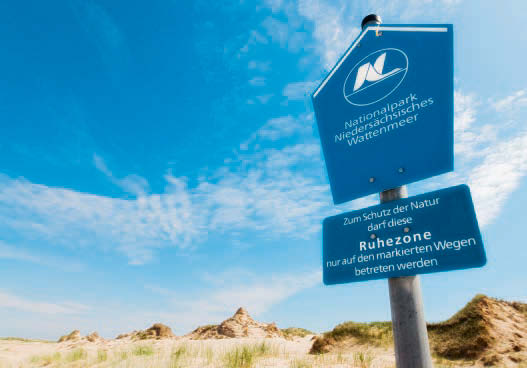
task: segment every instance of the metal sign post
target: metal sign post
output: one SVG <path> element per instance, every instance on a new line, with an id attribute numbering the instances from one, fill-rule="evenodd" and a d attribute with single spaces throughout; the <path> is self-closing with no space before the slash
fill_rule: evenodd
<path id="1" fill-rule="evenodd" d="M 416 276 L 409 276 L 392 278 L 388 279 L 392 322 L 392 327 L 394 338 L 394 346 L 396 358 L 396 364 L 398 368 L 433 368 L 430 351 L 420 283 L 420 279 L 417 274 Z M 399 199 L 408 197 L 407 189 L 406 185 L 380 192 L 380 203 L 386 203 Z M 363 28 L 370 24 L 381 24 L 381 18 L 372 14 L 363 19 L 361 26 Z"/>
<path id="2" fill-rule="evenodd" d="M 420 284 L 420 277 L 417 275 L 392 278 L 388 279 L 394 343 L 397 367 L 401 368 L 405 367 L 426 368 L 433 367 L 430 352 Z M 381 203 L 386 203 L 395 200 L 408 197 L 406 185 L 379 193 Z"/>

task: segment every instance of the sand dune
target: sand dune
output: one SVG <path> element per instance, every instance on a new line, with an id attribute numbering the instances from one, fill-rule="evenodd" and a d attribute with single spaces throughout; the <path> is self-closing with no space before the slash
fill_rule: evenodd
<path id="1" fill-rule="evenodd" d="M 0 367 L 218 367 L 296 367 L 395 367 L 395 361 L 392 343 L 391 324 L 387 322 L 361 323 L 347 322 L 324 334 L 312 335 L 306 330 L 295 328 L 280 331 L 274 323 L 264 323 L 253 320 L 245 309 L 239 308 L 235 314 L 218 325 L 202 326 L 184 336 L 175 336 L 169 327 L 162 324 L 156 324 L 145 330 L 123 334 L 114 339 L 102 339 L 96 332 L 83 337 L 77 329 L 62 337 L 56 342 L 48 342 L 10 338 L 0 339 Z M 527 367 L 527 305 L 498 300 L 481 295 L 476 297 L 450 319 L 441 323 L 429 324 L 428 328 L 431 345 L 436 365 L 445 367 L 486 366 L 511 367 Z"/>

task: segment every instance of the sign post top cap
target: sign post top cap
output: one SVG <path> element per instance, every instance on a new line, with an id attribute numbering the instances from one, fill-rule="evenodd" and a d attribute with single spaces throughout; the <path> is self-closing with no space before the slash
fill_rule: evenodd
<path id="1" fill-rule="evenodd" d="M 381 17 L 375 14 L 369 14 L 362 20 L 361 24 L 361 28 L 364 29 L 365 26 L 371 23 L 379 24 L 383 22 L 382 21 Z"/>

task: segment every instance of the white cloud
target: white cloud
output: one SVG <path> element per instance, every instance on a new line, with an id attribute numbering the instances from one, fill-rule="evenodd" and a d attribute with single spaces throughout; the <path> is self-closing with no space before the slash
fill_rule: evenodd
<path id="1" fill-rule="evenodd" d="M 148 181 L 144 178 L 138 175 L 134 174 L 129 175 L 121 179 L 116 178 L 106 164 L 102 157 L 96 154 L 93 155 L 94 166 L 102 173 L 107 176 L 110 181 L 122 189 L 126 192 L 138 196 L 142 196 L 146 195 L 149 191 L 149 186 Z"/>
<path id="2" fill-rule="evenodd" d="M 245 307 L 252 316 L 256 317 L 293 295 L 321 283 L 321 274 L 320 270 L 289 273 L 277 273 L 272 276 L 263 276 L 243 269 L 227 270 L 223 273 L 205 276 L 205 288 L 191 295 L 187 290 L 182 294 L 178 289 L 173 290 L 153 285 L 146 285 L 145 289 L 163 297 L 159 306 L 155 311 L 144 310 L 128 303 L 108 302 L 103 305 L 92 306 L 68 301 L 47 301 L 27 297 L 0 290 L 0 313 L 3 317 L 2 330 L 6 335 L 55 339 L 75 329 L 79 329 L 83 335 L 97 330 L 103 337 L 114 338 L 117 334 L 146 328 L 156 322 L 161 322 L 170 325 L 176 334 L 186 334 L 200 325 L 220 322 L 229 317 L 241 306 Z"/>
<path id="3" fill-rule="evenodd" d="M 112 198 L 31 183 L 25 180 L 0 176 L 0 230 L 17 234 L 26 242 L 48 242 L 70 247 L 87 246 L 114 249 L 126 255 L 132 265 L 147 262 L 163 247 L 192 248 L 207 240 L 208 233 L 231 234 L 234 240 L 241 232 L 249 232 L 254 236 L 271 239 L 275 237 L 308 238 L 319 232 L 322 218 L 338 212 L 377 203 L 376 197 L 372 196 L 338 207 L 332 206 L 329 189 L 325 179 L 319 144 L 311 134 L 312 114 L 298 117 L 284 116 L 269 120 L 246 144 L 246 149 L 253 141 L 255 146 L 285 137 L 294 137 L 299 143 L 278 148 L 247 151 L 206 177 L 199 178 L 196 186 L 188 187 L 185 179 L 166 174 L 166 187 L 162 193 L 145 195 L 130 199 Z M 457 92 L 456 97 L 456 142 L 462 145 L 456 147 L 456 173 L 433 179 L 448 184 L 467 182 L 471 185 L 481 224 L 489 224 L 526 174 L 526 133 L 513 126 L 482 124 L 480 117 L 490 118 L 486 111 L 480 114 L 477 98 Z M 94 159 L 101 172 L 112 175 L 103 161 Z M 26 258 L 30 262 L 29 255 L 13 253 L 11 249 L 10 257 Z"/>
<path id="4" fill-rule="evenodd" d="M 189 189 L 184 179 L 169 175 L 165 177 L 167 184 L 162 194 L 149 194 L 130 199 L 112 198 L 31 183 L 23 179 L 14 179 L 0 175 L 0 230 L 19 235 L 27 244 L 37 241 L 41 244 L 51 243 L 66 247 L 93 247 L 116 250 L 126 255 L 131 264 L 141 264 L 150 261 L 158 248 L 175 247 L 182 249 L 197 246 L 206 239 L 209 231 L 226 232 L 254 231 L 265 239 L 285 235 L 295 238 L 305 238 L 318 229 L 323 211 L 330 203 L 328 188 L 326 184 L 320 182 L 321 165 L 318 146 L 309 143 L 288 147 L 283 150 L 267 150 L 241 157 L 239 161 L 218 170 L 212 177 L 200 179 L 195 187 Z M 289 128 L 273 123 L 263 134 L 275 138 L 281 129 L 290 135 Z M 307 164 L 306 170 L 315 170 L 315 176 L 305 176 L 309 171 L 298 171 L 293 167 Z M 108 170 L 99 160 L 99 170 Z"/>
<path id="5" fill-rule="evenodd" d="M 283 4 L 283 0 L 264 0 L 264 2 L 268 8 L 269 7 L 273 12 L 277 12 L 282 8 Z"/>
<path id="6" fill-rule="evenodd" d="M 303 100 L 306 95 L 310 95 L 314 90 L 318 82 L 316 81 L 304 81 L 300 82 L 295 82 L 287 84 L 283 90 L 282 94 L 290 100 Z"/>
<path id="7" fill-rule="evenodd" d="M 323 58 L 323 65 L 328 69 L 332 67 L 336 62 L 338 58 L 358 35 L 360 31 L 359 21 L 352 22 L 356 17 L 351 18 L 349 13 L 343 10 L 347 7 L 340 1 L 335 2 L 317 1 L 319 0 L 311 1 L 302 0 L 298 2 L 298 14 L 310 21 L 314 23 L 314 31 L 313 35 L 316 41 L 316 49 Z"/>
<path id="8" fill-rule="evenodd" d="M 494 124 L 485 123 L 478 115 L 478 110 L 481 105 L 474 96 L 464 94 L 458 91 L 455 95 L 455 145 L 456 159 L 460 161 L 457 175 L 451 177 L 458 182 L 467 182 L 471 188 L 479 222 L 483 226 L 489 224 L 497 217 L 504 205 L 507 198 L 519 187 L 521 178 L 527 174 L 527 132 L 514 125 Z M 510 96 L 498 101 L 494 106 L 502 114 L 506 108 L 513 108 Z M 499 115 L 491 119 L 498 122 L 503 118 Z M 482 112 L 483 117 L 489 118 L 489 114 Z"/>
<path id="9" fill-rule="evenodd" d="M 53 303 L 32 300 L 20 297 L 6 292 L 0 291 L 0 309 L 11 309 L 40 314 L 79 314 L 90 310 L 90 307 L 81 304 L 69 302 Z"/>
<path id="10" fill-rule="evenodd" d="M 473 159 L 477 156 L 484 154 L 481 144 L 486 143 L 492 138 L 492 135 L 487 135 L 481 134 L 481 125 L 476 123 L 477 110 L 480 105 L 474 95 L 467 95 L 455 90 L 454 101 L 454 113 L 455 121 L 454 125 L 455 141 L 455 154 L 464 161 Z"/>
<path id="11" fill-rule="evenodd" d="M 266 85 L 266 80 L 264 77 L 258 76 L 257 77 L 253 77 L 253 78 L 249 80 L 249 84 L 256 87 L 262 87 Z"/>
<path id="12" fill-rule="evenodd" d="M 107 66 L 111 67 L 113 72 L 119 71 L 127 60 L 129 53 L 125 36 L 121 29 L 111 15 L 105 8 L 93 1 L 84 1 L 74 0 L 69 2 L 74 15 L 80 26 L 85 33 L 89 41 L 93 43 L 98 52 L 100 58 L 105 62 Z"/>
<path id="13" fill-rule="evenodd" d="M 262 104 L 267 104 L 269 101 L 273 96 L 273 94 L 264 94 L 266 95 L 261 95 L 254 97 Z"/>
<path id="14" fill-rule="evenodd" d="M 301 50 L 306 42 L 306 33 L 295 30 L 295 27 L 290 23 L 281 21 L 273 17 L 269 16 L 262 21 L 262 25 L 268 35 L 269 35 L 273 42 L 278 43 L 282 48 L 286 48 L 292 52 L 297 52 Z"/>
<path id="15" fill-rule="evenodd" d="M 165 195 L 151 195 L 131 200 L 119 199 L 77 192 L 69 189 L 55 188 L 28 182 L 22 179 L 13 179 L 0 175 L 0 229 L 9 232 L 14 231 L 27 242 L 36 240 L 40 243 L 49 242 L 69 247 L 79 247 L 92 246 L 106 248 L 114 248 L 128 255 L 131 263 L 141 263 L 149 260 L 152 256 L 152 249 L 170 244 L 181 248 L 190 246 L 192 239 L 199 230 L 196 220 L 195 210 L 190 203 L 190 196 L 182 180 L 174 179 L 169 181 Z"/>
<path id="16" fill-rule="evenodd" d="M 314 141 L 313 137 L 308 137 L 308 133 L 312 132 L 313 116 L 312 112 L 295 117 L 291 115 L 287 115 L 269 119 L 262 127 L 252 134 L 248 140 L 240 144 L 240 151 L 247 151 L 250 145 L 255 142 L 272 141 L 276 141 L 283 138 L 294 137 L 303 139 L 305 143 L 310 143 Z"/>
<path id="17" fill-rule="evenodd" d="M 314 44 L 307 44 L 308 40 L 302 39 L 302 44 L 297 46 L 305 49 L 313 47 L 322 58 L 321 63 L 327 69 L 331 68 L 336 62 L 338 58 L 358 35 L 360 31 L 360 24 L 363 17 L 371 13 L 379 14 L 386 22 L 393 23 L 389 20 L 396 18 L 399 22 L 416 21 L 423 22 L 421 18 L 426 17 L 427 21 L 447 21 L 450 12 L 461 1 L 455 0 L 430 1 L 414 0 L 371 0 L 367 2 L 352 2 L 345 0 L 306 0 L 294 1 L 267 1 L 263 2 L 276 14 L 281 12 L 287 16 L 287 22 L 290 26 L 286 28 L 274 21 L 267 20 L 267 29 L 272 32 L 270 36 L 284 47 L 286 35 L 290 37 L 295 28 L 305 27 L 305 23 L 311 23 L 314 27 L 313 32 Z"/>
<path id="18" fill-rule="evenodd" d="M 270 66 L 271 62 L 269 61 L 264 61 L 254 60 L 250 60 L 248 64 L 248 69 L 250 70 L 254 70 L 264 73 L 262 72 L 266 72 L 270 70 Z"/>
<path id="19" fill-rule="evenodd" d="M 478 221 L 481 226 L 489 225 L 500 213 L 506 201 L 519 186 L 523 177 L 527 174 L 527 130 L 514 121 L 508 124 L 502 124 L 502 114 L 507 110 L 501 110 L 499 115 L 493 115 L 491 109 L 486 109 L 474 95 L 468 95 L 456 90 L 455 97 L 455 172 L 439 178 L 430 179 L 436 184 L 440 183 L 444 186 L 465 183 L 469 184 L 478 216 Z M 509 104 L 509 110 L 514 108 Z"/>
<path id="20" fill-rule="evenodd" d="M 241 47 L 239 51 L 240 54 L 247 54 L 251 48 L 252 46 L 262 44 L 267 44 L 268 42 L 267 38 L 261 34 L 261 33 L 256 30 L 252 30 L 249 34 L 248 39 L 244 46 Z"/>
<path id="21" fill-rule="evenodd" d="M 20 246 L 16 247 L 0 240 L 0 259 L 8 259 L 32 263 L 41 265 L 60 269 L 69 272 L 79 272 L 85 269 L 81 263 L 73 260 L 59 257 L 50 256 L 20 248 Z"/>
<path id="22" fill-rule="evenodd" d="M 221 274 L 215 274 L 212 280 L 208 277 L 211 289 L 198 296 L 183 300 L 177 291 L 172 291 L 162 288 L 147 286 L 152 291 L 170 298 L 170 311 L 161 312 L 160 316 L 165 320 L 174 322 L 182 331 L 190 331 L 200 325 L 220 322 L 229 317 L 240 307 L 245 307 L 252 316 L 257 316 L 267 311 L 273 306 L 283 301 L 289 297 L 297 293 L 320 284 L 322 279 L 321 271 L 302 272 L 293 274 L 276 274 L 264 277 L 256 275 L 245 270 L 228 270 Z"/>
<path id="23" fill-rule="evenodd" d="M 527 106 L 527 90 L 519 90 L 513 94 L 497 101 L 493 102 L 492 101 L 492 105 L 495 110 L 499 112 L 506 112 L 504 111 L 515 109 L 523 106 Z"/>
<path id="24" fill-rule="evenodd" d="M 498 215 L 503 207 L 505 202 L 510 196 L 520 185 L 520 181 L 527 173 L 527 132 L 524 132 L 518 136 L 502 142 L 491 148 L 481 164 L 471 170 L 469 176 L 469 184 L 472 189 L 473 196 L 480 224 L 485 225 L 491 223 Z"/>
<path id="25" fill-rule="evenodd" d="M 304 122 L 289 115 L 270 119 L 264 126 L 257 131 L 258 136 L 264 139 L 275 140 L 292 135 L 299 132 L 301 130 L 305 130 L 307 124 Z"/>

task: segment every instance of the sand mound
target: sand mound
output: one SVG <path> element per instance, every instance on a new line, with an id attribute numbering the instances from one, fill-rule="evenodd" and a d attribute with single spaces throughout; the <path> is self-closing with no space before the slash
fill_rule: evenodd
<path id="1" fill-rule="evenodd" d="M 297 338 L 304 338 L 311 335 L 316 335 L 314 332 L 308 330 L 303 328 L 293 327 L 288 327 L 290 328 L 281 329 L 282 333 L 283 333 L 285 338 L 289 340 L 293 340 Z"/>
<path id="2" fill-rule="evenodd" d="M 99 335 L 97 332 L 93 332 L 85 337 L 90 342 L 95 342 L 101 340 L 103 340 Z"/>
<path id="3" fill-rule="evenodd" d="M 135 331 L 135 330 L 129 333 L 125 334 L 121 334 L 116 337 L 116 339 L 126 339 L 126 338 L 134 340 L 141 339 L 139 340 L 150 339 L 168 339 L 176 337 L 173 333 L 170 327 L 160 323 L 156 323 L 149 328 L 145 330 Z"/>
<path id="4" fill-rule="evenodd" d="M 486 366 L 514 366 L 521 362 L 527 362 L 527 304 L 497 300 L 483 295 L 477 295 L 467 305 L 448 320 L 440 323 L 428 324 L 428 332 L 432 351 L 436 356 L 452 360 L 462 360 L 477 361 Z M 348 349 L 351 345 L 386 346 L 393 344 L 393 338 L 390 322 L 357 323 L 353 322 L 347 322 L 336 326 L 333 330 L 318 337 L 314 340 L 310 353 L 315 354 L 324 353 Z"/>
<path id="5" fill-rule="evenodd" d="M 69 341 L 76 341 L 81 339 L 80 331 L 78 330 L 73 330 L 70 334 L 66 335 L 60 337 L 58 341 L 59 343 Z"/>
<path id="6" fill-rule="evenodd" d="M 143 338 L 157 338 L 155 339 L 171 338 L 175 337 L 175 336 L 170 328 L 170 327 L 160 323 L 156 323 L 149 328 L 141 332 Z"/>
<path id="7" fill-rule="evenodd" d="M 485 365 L 498 365 L 502 366 L 515 365 L 521 362 L 527 361 L 527 304 L 502 301 L 482 295 L 477 295 L 461 310 L 448 320 L 440 323 L 429 324 L 428 329 L 432 350 L 439 356 L 450 359 L 459 359 L 478 360 Z"/>
<path id="8" fill-rule="evenodd" d="M 268 324 L 258 322 L 252 319 L 248 313 L 244 308 L 239 308 L 232 317 L 224 321 L 219 325 L 209 325 L 199 327 L 187 336 L 194 340 L 203 339 L 212 339 L 235 338 L 247 337 L 258 338 L 284 337 L 282 331 L 273 323 Z"/>
<path id="9" fill-rule="evenodd" d="M 97 332 L 94 332 L 84 337 L 82 337 L 79 330 L 73 330 L 70 334 L 62 336 L 59 338 L 58 343 L 67 342 L 81 343 L 86 342 L 92 342 L 103 341 L 104 339 L 99 336 Z"/>
<path id="10" fill-rule="evenodd" d="M 393 338 L 391 322 L 382 322 L 358 323 L 349 321 L 338 325 L 332 331 L 324 333 L 322 336 L 317 336 L 314 340 L 310 352 L 312 354 L 316 354 L 325 353 L 342 350 L 344 351 L 348 350 L 350 346 L 359 345 L 363 345 L 379 347 L 386 347 L 393 344 Z"/>

